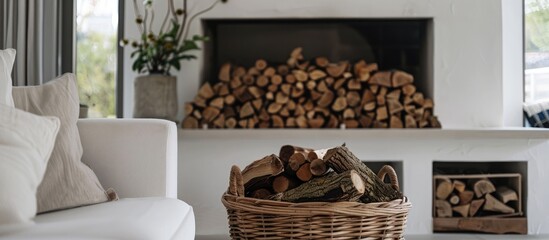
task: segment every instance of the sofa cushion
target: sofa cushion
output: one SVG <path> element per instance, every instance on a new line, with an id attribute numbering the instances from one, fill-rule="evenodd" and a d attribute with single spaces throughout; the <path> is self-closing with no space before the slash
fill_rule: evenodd
<path id="1" fill-rule="evenodd" d="M 81 162 L 83 151 L 77 124 L 79 113 L 79 99 L 75 76 L 71 74 L 65 74 L 41 86 L 13 87 L 13 99 L 16 107 L 35 114 L 46 116 L 55 116 L 59 118 L 61 124 L 58 136 L 42 182 L 37 191 L 38 207 L 38 213 L 61 209 L 104 202 L 108 200 L 105 192 L 95 174 L 90 168 Z"/>
<path id="2" fill-rule="evenodd" d="M 14 105 L 12 97 L 12 84 L 11 74 L 13 66 L 15 59 L 16 51 L 13 49 L 6 49 L 4 50 L 0 50 L 0 104 L 4 104 L 13 107 Z"/>
<path id="3" fill-rule="evenodd" d="M 44 175 L 48 160 L 51 154 L 59 127 L 59 120 L 54 117 L 43 117 L 28 113 L 0 103 L 0 234 L 10 228 L 17 227 L 22 224 L 30 223 L 31 219 L 35 216 L 37 211 L 36 202 L 36 191 Z"/>
<path id="4" fill-rule="evenodd" d="M 194 216 L 192 208 L 182 201 L 175 199 L 156 197 L 150 198 L 130 198 L 93 205 L 38 215 L 35 219 L 36 224 L 22 231 L 6 236 L 9 239 L 149 239 L 153 240 L 172 239 L 194 239 Z"/>

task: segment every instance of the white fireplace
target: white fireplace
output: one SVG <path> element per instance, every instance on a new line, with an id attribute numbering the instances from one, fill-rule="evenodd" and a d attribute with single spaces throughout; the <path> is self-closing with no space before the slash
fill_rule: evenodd
<path id="1" fill-rule="evenodd" d="M 179 197 L 193 206 L 196 216 L 198 235 L 227 234 L 228 228 L 225 211 L 220 199 L 227 186 L 230 167 L 235 164 L 241 167 L 268 154 L 277 153 L 281 145 L 288 144 L 316 148 L 325 148 L 345 143 L 361 159 L 367 161 L 394 161 L 402 163 L 402 180 L 405 193 L 412 201 L 413 207 L 408 219 L 407 234 L 432 234 L 431 191 L 433 161 L 526 161 L 528 186 L 527 212 L 529 234 L 549 234 L 548 209 L 544 204 L 549 192 L 533 190 L 543 186 L 549 179 L 544 170 L 549 168 L 545 158 L 549 155 L 549 132 L 519 128 L 522 124 L 522 2 L 509 0 L 371 0 L 299 0 L 231 0 L 204 15 L 205 19 L 432 19 L 432 94 L 435 104 L 435 112 L 443 126 L 443 130 L 397 130 L 393 129 L 375 130 L 366 129 L 352 130 L 321 129 L 309 130 L 179 130 Z M 181 72 L 177 74 L 180 105 L 193 99 L 204 75 L 202 53 L 198 53 L 199 61 L 184 63 Z M 128 50 L 125 54 L 124 116 L 131 116 L 134 77 Z M 137 36 L 130 4 L 126 4 L 126 36 Z M 191 34 L 201 32 L 203 28 L 199 20 L 191 24 Z M 207 1 L 195 0 L 198 9 L 207 6 Z M 155 1 L 154 5 L 163 5 L 162 1 Z"/>

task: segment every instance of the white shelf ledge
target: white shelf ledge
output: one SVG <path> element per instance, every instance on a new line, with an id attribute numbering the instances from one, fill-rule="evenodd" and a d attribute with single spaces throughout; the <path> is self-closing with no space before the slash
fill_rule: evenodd
<path id="1" fill-rule="evenodd" d="M 465 128 L 461 129 L 179 129 L 179 137 L 192 138 L 209 138 L 213 137 L 218 138 L 275 138 L 282 137 L 286 138 L 299 137 L 333 137 L 340 138 L 344 137 L 381 138 L 408 138 L 415 139 L 438 138 L 450 138 L 500 139 L 549 139 L 549 129 L 531 128 Z"/>

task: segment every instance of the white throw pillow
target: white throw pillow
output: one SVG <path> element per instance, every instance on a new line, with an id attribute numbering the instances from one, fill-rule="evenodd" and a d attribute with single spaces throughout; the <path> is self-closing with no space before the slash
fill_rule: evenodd
<path id="1" fill-rule="evenodd" d="M 13 107 L 14 103 L 12 97 L 12 83 L 11 74 L 13 66 L 15 59 L 16 51 L 13 49 L 7 49 L 5 50 L 0 50 L 0 104 L 4 104 Z"/>
<path id="2" fill-rule="evenodd" d="M 83 150 L 77 125 L 79 114 L 79 97 L 74 74 L 65 74 L 40 86 L 18 87 L 13 88 L 13 99 L 17 108 L 42 116 L 55 116 L 59 118 L 61 124 L 58 136 L 45 173 L 44 178 L 37 191 L 38 213 L 99 203 L 108 201 L 108 196 L 93 171 L 81 161 Z"/>
<path id="3" fill-rule="evenodd" d="M 55 117 L 43 117 L 28 113 L 6 105 L 0 104 L 0 233 L 6 228 L 28 223 L 30 222 L 37 212 L 37 206 L 36 191 L 43 178 L 48 161 L 52 152 L 60 124 L 59 119 Z"/>

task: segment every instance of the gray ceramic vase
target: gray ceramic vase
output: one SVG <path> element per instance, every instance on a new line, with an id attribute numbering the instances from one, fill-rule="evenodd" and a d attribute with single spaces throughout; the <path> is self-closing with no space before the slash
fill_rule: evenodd
<path id="1" fill-rule="evenodd" d="M 158 74 L 150 74 L 152 75 L 139 76 L 134 81 L 134 105 L 133 118 L 157 118 L 175 121 L 178 109 L 177 98 L 176 79 L 174 76 L 170 76 Z"/>

